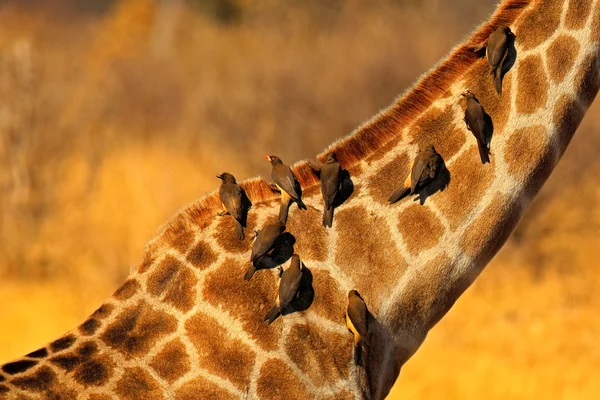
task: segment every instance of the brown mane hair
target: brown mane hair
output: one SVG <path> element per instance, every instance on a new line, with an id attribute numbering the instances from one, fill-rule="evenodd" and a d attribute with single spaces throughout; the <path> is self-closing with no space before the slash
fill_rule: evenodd
<path id="1" fill-rule="evenodd" d="M 490 34 L 499 26 L 512 24 L 522 12 L 533 0 L 508 0 L 499 6 L 489 21 L 479 26 L 469 39 L 454 49 L 445 59 L 418 80 L 418 82 L 397 98 L 394 103 L 357 128 L 350 134 L 334 143 L 316 158 L 323 162 L 328 153 L 335 152 L 338 160 L 345 169 L 349 169 L 356 164 L 393 140 L 401 139 L 397 128 L 409 124 L 428 109 L 435 100 L 449 92 L 450 85 L 475 63 L 481 57 L 473 50 L 484 44 Z M 182 232 L 191 230 L 193 226 L 203 228 L 221 208 L 217 189 L 178 212 L 161 230 L 158 236 L 148 244 L 147 251 L 151 251 L 165 243 L 170 243 Z M 240 182 L 251 202 L 255 205 L 275 200 L 279 195 L 271 189 L 261 177 L 254 177 Z M 306 160 L 297 162 L 291 166 L 303 188 L 306 189 L 318 183 L 318 178 L 313 172 L 308 162 Z"/>

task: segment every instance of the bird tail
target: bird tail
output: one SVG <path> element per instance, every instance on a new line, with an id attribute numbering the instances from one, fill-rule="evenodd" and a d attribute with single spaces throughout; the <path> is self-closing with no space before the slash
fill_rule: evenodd
<path id="1" fill-rule="evenodd" d="M 244 232 L 244 228 L 240 221 L 236 220 L 234 220 L 235 228 L 238 239 L 243 240 L 244 240 L 245 237 Z"/>
<path id="2" fill-rule="evenodd" d="M 478 146 L 480 157 L 483 165 L 490 162 L 488 150 L 486 146 L 482 143 L 479 143 L 478 141 Z"/>
<path id="3" fill-rule="evenodd" d="M 362 347 L 360 342 L 356 343 L 355 344 L 354 361 L 357 366 L 361 365 L 362 355 Z"/>
<path id="4" fill-rule="evenodd" d="M 278 306 L 274 306 L 266 315 L 264 319 L 266 322 L 267 320 L 269 325 L 270 324 L 280 315 L 280 309 Z"/>
<path id="5" fill-rule="evenodd" d="M 326 227 L 332 227 L 334 208 L 333 206 L 332 206 L 328 208 L 325 204 L 323 212 L 323 225 Z"/>
<path id="6" fill-rule="evenodd" d="M 248 267 L 247 271 L 244 277 L 244 280 L 249 281 L 253 276 L 256 270 L 256 268 L 254 264 L 252 264 L 252 265 Z"/>
<path id="7" fill-rule="evenodd" d="M 501 68 L 497 68 L 494 73 L 494 82 L 496 91 L 501 97 L 502 93 L 502 73 Z"/>
<path id="8" fill-rule="evenodd" d="M 411 190 L 410 188 L 401 187 L 401 188 L 397 190 L 388 198 L 388 202 L 392 204 L 400 200 L 410 194 Z"/>
<path id="9" fill-rule="evenodd" d="M 281 202 L 280 205 L 279 218 L 279 222 L 283 224 L 284 225 L 286 224 L 288 216 L 289 206 L 290 204 L 285 202 Z"/>
<path id="10" fill-rule="evenodd" d="M 305 204 L 303 202 L 301 198 L 298 198 L 296 201 L 297 204 L 299 209 L 306 210 L 307 210 L 307 208 Z"/>

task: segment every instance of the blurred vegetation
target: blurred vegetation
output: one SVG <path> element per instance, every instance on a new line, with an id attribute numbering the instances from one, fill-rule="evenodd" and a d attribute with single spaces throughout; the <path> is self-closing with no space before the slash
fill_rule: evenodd
<path id="1" fill-rule="evenodd" d="M 438 0 L 322 1 L 181 0 L 9 1 L 0 1 L 0 283 L 0 302 L 12 305 L 0 307 L 0 363 L 37 347 L 78 323 L 118 286 L 141 257 L 143 246 L 172 214 L 218 184 L 214 174 L 227 170 L 241 179 L 258 174 L 269 175 L 261 155 L 275 152 L 288 162 L 313 156 L 335 139 L 341 137 L 389 103 L 493 11 L 495 1 Z M 562 161 L 505 248 L 437 328 L 402 373 L 400 398 L 584 398 L 600 388 L 588 378 L 600 365 L 600 355 L 593 339 L 600 336 L 597 313 L 600 297 L 593 289 L 600 281 L 595 271 L 600 217 L 597 179 L 600 118 L 596 101 Z"/>

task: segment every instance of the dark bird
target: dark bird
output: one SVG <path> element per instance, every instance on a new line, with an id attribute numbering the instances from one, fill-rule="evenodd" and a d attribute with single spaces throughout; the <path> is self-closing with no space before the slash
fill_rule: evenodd
<path id="1" fill-rule="evenodd" d="M 503 67 L 508 55 L 509 45 L 509 40 L 513 35 L 509 27 L 505 26 L 500 26 L 490 35 L 486 44 L 486 52 L 488 61 L 490 68 L 490 73 L 494 78 L 495 87 L 498 94 L 502 95 L 502 83 Z"/>
<path id="2" fill-rule="evenodd" d="M 483 107 L 473 93 L 468 90 L 461 95 L 466 98 L 467 102 L 464 119 L 468 130 L 472 132 L 477 141 L 480 157 L 483 164 L 490 162 L 489 155 L 490 150 L 487 138 L 488 127 L 486 125 L 486 114 Z"/>
<path id="3" fill-rule="evenodd" d="M 273 155 L 264 157 L 271 162 L 272 168 L 271 176 L 277 187 L 281 193 L 281 202 L 279 218 L 281 223 L 285 224 L 287 220 L 288 211 L 291 200 L 297 203 L 298 207 L 305 210 L 307 209 L 301 198 L 302 192 L 301 187 L 295 175 L 287 165 L 283 164 L 279 157 Z"/>
<path id="4" fill-rule="evenodd" d="M 332 225 L 334 210 L 334 202 L 340 188 L 342 177 L 341 173 L 342 171 L 340 165 L 337 161 L 336 155 L 333 153 L 329 153 L 325 162 L 321 168 L 320 172 L 321 188 L 321 192 L 324 200 L 323 221 L 323 225 L 330 228 Z"/>
<path id="5" fill-rule="evenodd" d="M 250 260 L 252 264 L 248 269 L 245 275 L 244 279 L 249 280 L 251 279 L 256 270 L 256 266 L 260 261 L 260 259 L 272 250 L 277 240 L 285 230 L 285 225 L 280 223 L 276 224 L 271 224 L 267 225 L 261 230 L 257 234 L 253 243 L 251 256 Z"/>
<path id="6" fill-rule="evenodd" d="M 433 145 L 429 145 L 425 150 L 418 152 L 412 164 L 410 173 L 405 181 L 403 186 L 397 190 L 388 198 L 388 202 L 394 203 L 408 195 L 411 195 L 421 190 L 430 184 L 435 178 L 442 168 L 443 162 L 442 158 L 436 151 Z"/>
<path id="7" fill-rule="evenodd" d="M 347 328 L 354 334 L 354 343 L 355 355 L 354 360 L 356 365 L 361 365 L 362 348 L 362 344 L 368 341 L 368 310 L 365 302 L 359 293 L 355 290 L 351 290 L 348 294 L 348 304 L 346 316 L 346 322 Z"/>
<path id="8" fill-rule="evenodd" d="M 270 324 L 282 313 L 284 309 L 299 293 L 299 289 L 302 276 L 302 264 L 298 254 L 293 254 L 289 268 L 284 271 L 281 277 L 279 288 L 279 294 L 277 304 L 266 314 L 265 319 Z"/>
<path id="9" fill-rule="evenodd" d="M 236 182 L 235 177 L 231 174 L 225 172 L 216 176 L 221 179 L 222 183 L 219 189 L 219 197 L 226 212 L 219 214 L 223 215 L 227 213 L 233 217 L 236 231 L 238 239 L 243 240 L 244 238 L 244 214 L 243 195 L 242 190 Z"/>

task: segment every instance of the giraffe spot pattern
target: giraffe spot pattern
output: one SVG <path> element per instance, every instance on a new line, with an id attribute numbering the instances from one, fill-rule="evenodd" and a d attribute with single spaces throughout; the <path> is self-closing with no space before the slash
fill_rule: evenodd
<path id="1" fill-rule="evenodd" d="M 196 285 L 198 280 L 193 272 L 188 268 L 182 266 L 180 270 L 179 270 L 169 284 L 163 300 L 183 312 L 186 312 L 192 309 L 195 303 L 196 297 Z"/>
<path id="2" fill-rule="evenodd" d="M 138 281 L 134 279 L 129 279 L 124 282 L 122 286 L 118 289 L 117 289 L 113 295 L 116 299 L 121 300 L 125 300 L 131 298 L 137 291 L 141 289 L 141 287 Z"/>
<path id="3" fill-rule="evenodd" d="M 340 289 L 339 284 L 330 274 L 327 270 L 312 270 L 313 278 L 314 298 L 309 310 L 320 316 L 333 321 L 344 323 L 344 315 L 346 308 L 346 294 Z"/>
<path id="4" fill-rule="evenodd" d="M 100 319 L 100 320 L 110 316 L 114 308 L 115 307 L 109 304 L 104 304 L 96 310 L 92 315 L 91 317 L 93 318 Z"/>
<path id="5" fill-rule="evenodd" d="M 272 306 L 276 298 L 279 282 L 271 270 L 258 270 L 250 281 L 244 281 L 243 277 L 250 263 L 236 261 L 227 257 L 217 270 L 213 271 L 206 277 L 202 296 L 211 304 L 232 310 L 232 316 L 241 322 L 251 338 L 257 342 L 264 350 L 276 350 L 278 338 L 281 332 L 281 326 L 277 324 L 268 325 L 264 321 L 264 316 Z"/>
<path id="6" fill-rule="evenodd" d="M 39 361 L 29 360 L 20 360 L 5 364 L 2 367 L 2 371 L 8 374 L 13 375 L 22 373 L 26 371 L 36 365 Z"/>
<path id="7" fill-rule="evenodd" d="M 164 399 L 164 396 L 160 392 L 160 385 L 151 375 L 139 367 L 131 367 L 129 368 L 125 368 L 123 375 L 117 383 L 116 386 L 116 392 L 120 399 L 125 400 L 155 400 Z"/>
<path id="8" fill-rule="evenodd" d="M 600 88 L 600 67 L 598 59 L 594 54 L 589 54 L 582 63 L 580 68 L 576 75 L 575 86 L 580 94 L 580 98 L 586 107 L 590 106 L 594 100 Z M 600 15 L 598 15 L 599 19 Z"/>
<path id="9" fill-rule="evenodd" d="M 557 130 L 559 150 L 560 154 L 563 154 L 570 141 L 583 118 L 584 112 L 576 101 L 568 95 L 564 95 L 554 104 L 553 117 L 553 123 Z"/>
<path id="10" fill-rule="evenodd" d="M 371 163 L 379 160 L 382 158 L 398 145 L 402 137 L 398 135 L 384 144 L 368 157 L 366 159 L 367 163 L 371 164 Z M 357 173 L 352 173 L 355 171 L 350 171 L 353 175 L 357 175 Z"/>
<path id="11" fill-rule="evenodd" d="M 351 279 L 351 283 L 361 294 L 366 299 L 375 304 L 380 304 L 406 269 L 407 265 L 391 237 L 391 233 L 384 218 L 377 216 L 371 216 L 366 209 L 360 206 L 352 206 L 337 213 L 337 229 L 338 237 L 335 252 L 335 262 L 340 270 Z"/>
<path id="12" fill-rule="evenodd" d="M 95 333 L 97 330 L 101 325 L 100 321 L 94 318 L 89 318 L 91 319 L 86 320 L 79 328 L 80 333 L 85 336 L 89 336 Z"/>
<path id="13" fill-rule="evenodd" d="M 518 25 L 516 32 L 516 39 L 520 47 L 526 50 L 536 47 L 542 43 L 558 29 L 560 22 L 561 10 L 564 0 L 544 0 L 536 3 L 536 7 L 526 11 L 520 19 Z"/>
<path id="14" fill-rule="evenodd" d="M 233 400 L 237 399 L 237 397 L 206 379 L 201 377 L 197 377 L 181 386 L 175 393 L 175 398 L 178 400 L 207 400 L 212 399 Z"/>
<path id="15" fill-rule="evenodd" d="M 336 393 L 332 395 L 329 395 L 322 397 L 322 400 L 354 400 L 355 398 L 354 394 L 351 392 L 347 390 L 343 390 L 341 391 Z"/>
<path id="16" fill-rule="evenodd" d="M 198 269 L 203 270 L 207 268 L 217 260 L 217 256 L 205 242 L 199 242 L 191 249 L 186 258 L 188 262 Z"/>
<path id="17" fill-rule="evenodd" d="M 152 265 L 154 261 L 154 257 L 149 253 L 151 252 L 146 252 L 144 256 L 143 262 L 139 265 L 138 269 L 138 273 L 142 274 L 146 272 Z"/>
<path id="18" fill-rule="evenodd" d="M 10 390 L 9 389 L 6 385 L 2 384 L 0 384 L 0 394 L 6 393 Z"/>
<path id="19" fill-rule="evenodd" d="M 186 334 L 198 351 L 199 361 L 202 368 L 213 374 L 229 380 L 240 390 L 245 389 L 250 383 L 250 377 L 256 354 L 246 345 L 238 339 L 231 338 L 224 327 L 215 319 L 202 313 L 197 313 L 185 323 Z"/>
<path id="20" fill-rule="evenodd" d="M 106 395 L 102 394 L 92 394 L 86 399 L 89 400 L 113 400 L 112 398 Z"/>
<path id="21" fill-rule="evenodd" d="M 185 253 L 194 241 L 194 231 L 184 224 L 176 224 L 168 227 L 164 235 L 166 237 L 170 247 L 176 249 L 181 253 Z"/>
<path id="22" fill-rule="evenodd" d="M 486 112 L 492 117 L 493 123 L 493 135 L 502 134 L 509 116 L 512 79 L 510 79 L 512 70 L 507 73 L 504 78 L 502 84 L 503 96 L 498 96 L 496 92 L 492 76 L 489 72 L 489 66 L 486 58 L 474 64 L 472 68 L 467 72 L 464 85 L 465 88 L 469 88 L 475 95 Z M 463 110 L 466 106 L 466 102 L 461 100 Z M 470 140 L 474 140 L 471 133 L 467 132 Z M 463 121 L 462 126 L 466 131 L 466 125 Z M 462 115 L 464 118 L 464 111 Z"/>
<path id="23" fill-rule="evenodd" d="M 282 361 L 278 359 L 270 359 L 263 364 L 260 371 L 260 376 L 257 383 L 257 394 L 260 399 L 273 399 L 302 400 L 313 397 L 306 387 L 290 368 Z"/>
<path id="24" fill-rule="evenodd" d="M 417 120 L 411 128 L 409 135 L 413 143 L 415 143 L 422 149 L 431 144 L 434 144 L 437 152 L 446 160 L 455 155 L 465 143 L 465 138 L 464 129 L 459 129 L 454 123 L 457 118 L 455 106 L 450 105 L 442 110 L 433 107 Z"/>
<path id="25" fill-rule="evenodd" d="M 147 303 L 143 301 L 138 304 L 123 311 L 116 317 L 114 322 L 107 327 L 100 337 L 108 346 L 119 351 L 128 358 L 134 356 L 139 356 L 147 353 L 157 340 L 167 334 L 174 332 L 177 326 L 177 320 L 172 316 L 164 312 L 155 310 Z"/>
<path id="26" fill-rule="evenodd" d="M 411 161 L 406 153 L 397 156 L 391 161 L 379 169 L 376 174 L 369 178 L 367 186 L 373 199 L 381 204 L 388 205 L 387 199 L 395 190 L 403 185 L 405 180 L 408 175 Z"/>
<path id="27" fill-rule="evenodd" d="M 50 347 L 53 352 L 57 352 L 65 350 L 72 346 L 75 343 L 76 339 L 74 335 L 70 334 L 69 334 L 50 343 Z"/>
<path id="28" fill-rule="evenodd" d="M 299 254 L 301 258 L 319 261 L 323 261 L 327 259 L 328 255 L 328 251 L 327 247 L 328 237 L 325 228 L 322 223 L 322 211 L 308 206 L 308 210 L 295 212 L 289 216 L 286 226 L 286 230 L 295 236 L 296 241 L 294 246 L 295 252 Z"/>
<path id="29" fill-rule="evenodd" d="M 571 30 L 582 29 L 585 25 L 586 20 L 591 10 L 592 6 L 592 0 L 569 0 L 567 13 L 565 19 L 564 24 L 566 28 Z"/>
<path id="30" fill-rule="evenodd" d="M 449 167 L 451 177 L 448 187 L 444 190 L 434 194 L 428 201 L 433 202 L 446 218 L 452 230 L 456 230 L 465 219 L 477 206 L 492 183 L 495 177 L 495 172 L 493 164 L 481 164 L 477 145 L 474 143 L 465 151 Z M 461 207 L 457 207 L 458 203 Z"/>
<path id="31" fill-rule="evenodd" d="M 165 347 L 155 356 L 153 358 L 149 365 L 154 369 L 159 376 L 168 382 L 172 383 L 179 378 L 187 373 L 190 369 L 190 362 L 184 344 L 178 339 L 174 339 L 165 345 Z"/>
<path id="32" fill-rule="evenodd" d="M 253 233 L 257 228 L 257 215 L 253 210 L 248 212 L 245 231 L 245 236 L 244 240 L 239 240 L 235 230 L 234 219 L 229 215 L 218 217 L 218 223 L 215 230 L 214 238 L 223 250 L 229 253 L 246 253 L 251 247 L 252 242 L 251 238 Z"/>
<path id="33" fill-rule="evenodd" d="M 546 104 L 548 87 L 547 78 L 543 68 L 542 59 L 540 55 L 530 55 L 523 59 L 519 64 L 516 98 L 516 108 L 518 113 L 527 114 L 532 114 Z"/>
<path id="34" fill-rule="evenodd" d="M 508 198 L 497 191 L 490 203 L 469 225 L 465 231 L 465 235 L 460 239 L 460 245 L 464 252 L 483 267 L 501 247 L 506 241 L 518 222 L 521 214 L 521 209 Z"/>
<path id="35" fill-rule="evenodd" d="M 42 348 L 35 351 L 31 352 L 26 355 L 26 357 L 35 358 L 45 358 L 48 354 L 48 352 L 46 348 Z M 0 382 L 2 381 L 2 377 L 0 375 Z"/>
<path id="36" fill-rule="evenodd" d="M 41 366 L 32 374 L 21 377 L 17 377 L 11 380 L 11 384 L 12 384 L 18 388 L 29 391 L 38 392 L 44 391 L 49 389 L 56 381 L 56 375 L 49 366 Z"/>
<path id="37" fill-rule="evenodd" d="M 113 373 L 115 365 L 109 357 L 105 355 L 101 356 L 95 357 L 79 365 L 74 374 L 74 379 L 79 383 L 85 387 L 88 386 L 101 386 L 108 382 Z"/>
<path id="38" fill-rule="evenodd" d="M 174 277 L 184 266 L 173 256 L 167 255 L 159 265 L 152 272 L 147 281 L 147 292 L 155 296 L 159 296 L 164 293 Z"/>
<path id="39" fill-rule="evenodd" d="M 414 255 L 418 254 L 422 251 L 429 249 L 436 245 L 444 234 L 444 227 L 439 221 L 437 216 L 425 206 L 416 204 L 412 204 L 399 213 L 398 220 L 398 228 L 401 234 L 409 252 Z"/>
<path id="40" fill-rule="evenodd" d="M 563 34 L 556 38 L 548 48 L 546 54 L 546 61 L 551 78 L 555 84 L 562 82 L 573 66 L 576 57 L 579 52 L 580 48 L 578 41 L 571 36 Z"/>
<path id="41" fill-rule="evenodd" d="M 592 20 L 591 33 L 591 40 L 594 41 L 600 41 L 600 5 L 596 4 L 595 12 Z"/>
<path id="42" fill-rule="evenodd" d="M 317 387 L 335 383 L 340 379 L 347 379 L 349 375 L 349 367 L 352 351 L 352 335 L 349 333 L 343 336 L 338 333 L 324 331 L 318 327 L 304 324 L 293 326 L 286 337 L 285 350 L 292 361 L 303 372 L 307 375 L 312 382 Z"/>

